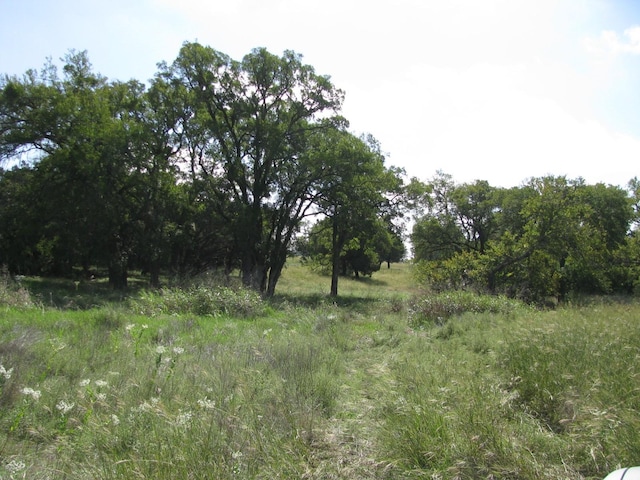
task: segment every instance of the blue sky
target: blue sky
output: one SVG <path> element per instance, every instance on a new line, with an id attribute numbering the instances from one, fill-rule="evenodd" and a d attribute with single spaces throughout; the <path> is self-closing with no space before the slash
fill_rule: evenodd
<path id="1" fill-rule="evenodd" d="M 255 47 L 265 47 L 278 54 L 287 49 L 296 51 L 321 74 L 327 74 L 347 93 L 343 111 L 355 133 L 371 133 L 380 141 L 390 164 L 406 168 L 408 174 L 427 181 L 438 169 L 450 174 L 458 183 L 482 179 L 496 186 L 517 186 L 530 177 L 551 174 L 623 186 L 640 171 L 640 2 L 600 0 L 345 0 L 113 0 L 109 2 L 86 0 L 0 0 L 4 23 L 0 33 L 0 73 L 20 75 L 30 68 L 40 69 L 48 57 L 58 60 L 70 49 L 87 50 L 95 70 L 111 79 L 145 81 L 154 75 L 158 61 L 173 62 L 183 41 L 198 41 L 239 59 Z"/>

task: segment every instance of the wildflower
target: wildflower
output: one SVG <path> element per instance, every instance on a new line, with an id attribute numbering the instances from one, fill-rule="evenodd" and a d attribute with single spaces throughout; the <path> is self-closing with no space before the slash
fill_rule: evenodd
<path id="1" fill-rule="evenodd" d="M 148 329 L 148 325 L 146 324 L 142 324 L 141 327 L 142 330 L 144 330 Z"/>
<path id="2" fill-rule="evenodd" d="M 54 338 L 49 340 L 49 342 L 54 352 L 57 352 L 62 350 L 66 348 L 67 346 L 65 343 L 60 340 L 56 338 Z"/>
<path id="3" fill-rule="evenodd" d="M 108 385 L 107 381 L 101 380 L 96 380 L 95 382 L 96 386 L 100 387 L 104 387 Z"/>
<path id="4" fill-rule="evenodd" d="M 118 416 L 114 414 L 111 415 L 111 420 L 112 424 L 116 426 L 120 424 L 120 420 Z"/>
<path id="5" fill-rule="evenodd" d="M 233 459 L 237 459 L 243 456 L 243 453 L 240 451 L 236 451 L 232 453 L 232 457 Z"/>
<path id="6" fill-rule="evenodd" d="M 173 347 L 173 353 L 177 355 L 184 353 L 184 348 L 180 347 Z"/>
<path id="7" fill-rule="evenodd" d="M 26 466 L 24 462 L 15 460 L 13 460 L 5 465 L 5 469 L 12 475 L 26 468 Z"/>
<path id="8" fill-rule="evenodd" d="M 191 422 L 193 415 L 191 412 L 180 412 L 176 417 L 175 424 L 178 426 L 186 426 Z"/>
<path id="9" fill-rule="evenodd" d="M 9 380 L 11 377 L 13 371 L 13 367 L 7 370 L 4 366 L 0 364 L 0 375 L 4 377 L 6 379 L 4 380 Z"/>
<path id="10" fill-rule="evenodd" d="M 197 402 L 200 407 L 204 409 L 211 410 L 215 409 L 216 405 L 215 401 L 211 400 L 206 397 L 203 399 L 199 399 Z"/>
<path id="11" fill-rule="evenodd" d="M 37 401 L 40 397 L 41 395 L 41 391 L 39 390 L 35 390 L 31 388 L 27 387 L 25 387 L 20 391 L 25 395 L 27 395 L 32 397 L 33 399 Z"/>
<path id="12" fill-rule="evenodd" d="M 106 401 L 107 395 L 104 393 L 99 393 L 96 395 L 96 399 L 99 401 Z"/>
<path id="13" fill-rule="evenodd" d="M 160 354 L 160 355 L 165 353 L 166 351 L 166 347 L 161 345 L 158 345 L 155 350 L 156 352 L 156 353 Z"/>
<path id="14" fill-rule="evenodd" d="M 131 323 L 125 326 L 125 330 L 128 332 L 132 331 L 135 327 L 135 324 Z"/>
<path id="15" fill-rule="evenodd" d="M 79 384 L 81 387 L 85 387 L 89 385 L 91 381 L 90 379 L 84 379 L 80 381 Z"/>
<path id="16" fill-rule="evenodd" d="M 75 403 L 68 403 L 64 400 L 60 400 L 56 406 L 56 407 L 61 413 L 63 415 L 67 414 L 70 411 L 75 407 Z"/>

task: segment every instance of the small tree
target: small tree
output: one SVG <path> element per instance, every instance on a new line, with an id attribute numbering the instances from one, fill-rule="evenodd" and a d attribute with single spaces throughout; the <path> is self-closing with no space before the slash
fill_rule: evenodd
<path id="1" fill-rule="evenodd" d="M 340 272 L 345 272 L 350 258 L 353 271 L 370 273 L 374 271 L 372 264 L 378 264 L 375 270 L 379 269 L 380 259 L 375 247 L 375 237 L 379 234 L 380 219 L 384 217 L 389 223 L 397 214 L 393 200 L 402 190 L 401 171 L 393 168 L 386 168 L 378 143 L 371 137 L 359 138 L 348 132 L 335 128 L 313 138 L 313 147 L 310 151 L 310 160 L 320 166 L 324 173 L 318 188 L 319 194 L 318 202 L 319 213 L 325 217 L 321 231 L 331 231 L 330 250 L 331 280 L 330 296 L 337 296 Z"/>

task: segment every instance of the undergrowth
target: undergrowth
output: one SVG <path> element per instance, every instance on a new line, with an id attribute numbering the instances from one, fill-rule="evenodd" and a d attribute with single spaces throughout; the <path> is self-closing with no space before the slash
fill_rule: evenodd
<path id="1" fill-rule="evenodd" d="M 381 290 L 392 273 L 382 271 L 379 283 L 346 283 L 353 291 L 336 300 L 315 293 L 316 284 L 301 285 L 305 292 L 296 298 L 295 282 L 278 301 L 267 301 L 238 287 L 204 282 L 133 294 L 126 300 L 83 310 L 4 300 L 0 312 L 0 478 L 62 479 L 283 478 L 321 479 L 408 478 L 455 479 L 600 479 L 614 469 L 635 464 L 640 456 L 640 361 L 640 306 L 633 302 L 599 302 L 541 312 L 501 298 L 459 293 L 409 299 Z M 31 295 L 17 284 L 8 284 L 9 296 Z"/>
<path id="2" fill-rule="evenodd" d="M 225 315 L 233 317 L 253 317 L 264 315 L 267 311 L 268 306 L 257 291 L 244 288 L 232 288 L 223 286 L 196 285 L 185 288 L 175 287 L 152 291 L 147 290 L 142 292 L 137 296 L 129 300 L 131 308 L 139 314 L 148 316 L 192 314 L 202 316 L 220 316 Z"/>
<path id="3" fill-rule="evenodd" d="M 460 291 L 452 291 L 451 292 L 424 294 L 415 297 L 411 300 L 409 310 L 409 322 L 414 327 L 428 324 L 443 325 L 449 318 L 468 312 L 477 313 L 508 314 L 528 308 L 521 302 L 501 296 L 481 295 L 472 292 Z"/>

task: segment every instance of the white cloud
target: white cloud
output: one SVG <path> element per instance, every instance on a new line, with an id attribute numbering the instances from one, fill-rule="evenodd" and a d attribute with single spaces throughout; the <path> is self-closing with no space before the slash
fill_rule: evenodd
<path id="1" fill-rule="evenodd" d="M 622 37 L 616 32 L 609 30 L 603 31 L 598 38 L 585 38 L 585 46 L 588 52 L 598 55 L 607 54 L 640 54 L 640 26 L 633 26 L 624 30 Z"/>
<path id="2" fill-rule="evenodd" d="M 346 116 L 352 120 L 352 128 L 369 131 L 380 140 L 391 164 L 404 166 L 410 175 L 425 179 L 431 177 L 437 169 L 450 173 L 456 181 L 463 182 L 484 179 L 497 186 L 516 186 L 531 176 L 566 175 L 571 178 L 583 177 L 590 183 L 601 182 L 624 186 L 634 175 L 635 159 L 640 158 L 640 140 L 612 132 L 579 109 L 573 110 L 553 95 L 562 93 L 565 89 L 530 89 L 543 72 L 546 77 L 555 74 L 558 82 L 567 82 L 567 89 L 575 79 L 569 72 L 562 78 L 562 69 L 542 69 L 526 64 L 507 66 L 479 64 L 464 70 L 424 65 L 415 68 L 401 81 L 390 81 L 369 90 L 348 94 L 345 109 Z M 389 97 L 390 90 L 392 101 L 378 101 Z"/>

